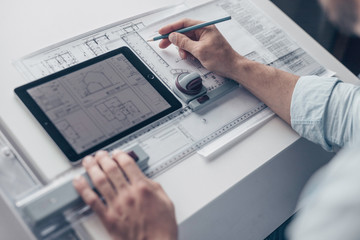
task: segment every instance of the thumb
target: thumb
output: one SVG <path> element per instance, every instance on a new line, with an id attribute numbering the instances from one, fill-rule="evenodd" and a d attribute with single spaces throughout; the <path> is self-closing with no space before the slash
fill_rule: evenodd
<path id="1" fill-rule="evenodd" d="M 189 52 L 191 53 L 195 46 L 196 42 L 192 40 L 188 37 L 186 35 L 174 32 L 169 35 L 169 41 L 179 48 Z"/>

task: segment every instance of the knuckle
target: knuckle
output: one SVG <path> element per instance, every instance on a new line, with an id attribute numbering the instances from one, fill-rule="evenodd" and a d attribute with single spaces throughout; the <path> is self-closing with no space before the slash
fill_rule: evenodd
<path id="1" fill-rule="evenodd" d="M 217 27 L 215 25 L 212 25 L 208 26 L 209 31 L 215 32 L 216 30 L 217 32 Z"/>
<path id="2" fill-rule="evenodd" d="M 88 205 L 92 208 L 94 208 L 98 202 L 99 200 L 98 196 L 89 189 L 85 189 L 82 193 L 81 195 L 85 203 Z"/>
<path id="3" fill-rule="evenodd" d="M 130 196 L 126 196 L 124 200 L 127 207 L 133 207 L 135 204 L 135 199 L 134 197 L 129 195 Z"/>
<path id="4" fill-rule="evenodd" d="M 111 213 L 112 214 L 107 214 L 106 218 L 105 222 L 106 221 L 107 228 L 111 231 L 110 232 L 114 229 L 116 228 L 117 222 L 118 220 L 115 214 Z"/>
<path id="5" fill-rule="evenodd" d="M 123 189 L 122 190 L 126 189 L 128 185 L 124 182 L 122 181 L 119 183 L 118 184 L 119 189 Z"/>
<path id="6" fill-rule="evenodd" d="M 204 59 L 206 56 L 206 48 L 202 46 L 198 48 L 197 51 L 197 55 L 199 58 L 200 59 Z"/>
<path id="7" fill-rule="evenodd" d="M 137 190 L 140 195 L 140 196 L 145 197 L 149 196 L 151 193 L 152 192 L 151 189 L 150 185 L 146 182 L 145 181 L 142 181 L 138 182 L 137 186 Z"/>
<path id="8" fill-rule="evenodd" d="M 156 190 L 162 190 L 162 185 L 161 187 L 160 183 L 156 182 L 153 182 L 153 185 Z"/>
<path id="9" fill-rule="evenodd" d="M 104 169 L 104 173 L 105 172 L 108 174 L 113 174 L 117 172 L 118 168 L 116 164 L 112 163 L 107 165 L 102 169 Z"/>
<path id="10" fill-rule="evenodd" d="M 96 205 L 98 200 L 97 196 L 93 195 L 94 196 L 90 196 L 86 201 L 87 204 L 92 208 L 94 208 Z"/>
<path id="11" fill-rule="evenodd" d="M 105 176 L 101 175 L 102 176 L 97 176 L 93 181 L 93 182 L 96 187 L 100 187 L 106 184 L 107 180 Z"/>
<path id="12" fill-rule="evenodd" d="M 179 40 L 178 43 L 178 47 L 182 49 L 184 49 L 186 47 L 187 39 L 185 38 L 183 38 Z"/>
<path id="13" fill-rule="evenodd" d="M 121 205 L 121 201 L 120 203 L 119 201 L 115 203 L 114 208 L 115 212 L 120 216 L 122 216 L 124 212 L 124 208 L 122 204 Z"/>
<path id="14" fill-rule="evenodd" d="M 129 156 L 128 155 L 124 155 L 120 160 L 120 162 L 121 166 L 125 167 L 125 168 L 130 166 L 134 164 L 134 163 L 133 159 Z"/>

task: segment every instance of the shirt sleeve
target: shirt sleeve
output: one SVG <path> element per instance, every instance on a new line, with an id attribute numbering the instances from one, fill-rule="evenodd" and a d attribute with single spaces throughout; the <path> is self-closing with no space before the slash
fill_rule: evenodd
<path id="1" fill-rule="evenodd" d="M 295 240 L 326 240 L 336 240 L 340 239 L 353 240 L 358 240 L 360 235 L 360 230 L 359 226 L 360 220 L 360 189 L 357 183 L 360 183 L 360 176 L 359 172 L 360 166 L 360 143 L 358 140 L 350 146 L 347 146 L 338 153 L 332 161 L 321 169 L 312 177 L 301 195 L 300 201 L 298 206 L 299 210 L 286 232 L 288 239 Z"/>
<path id="2" fill-rule="evenodd" d="M 360 113 L 359 109 L 360 105 L 360 90 L 358 86 L 341 82 L 338 78 L 332 77 L 328 77 L 306 76 L 299 79 L 295 87 L 293 94 L 290 112 L 291 116 L 291 124 L 294 130 L 298 132 L 301 136 L 321 145 L 325 149 L 329 151 L 336 151 L 346 143 L 352 141 L 354 132 L 359 131 Z"/>

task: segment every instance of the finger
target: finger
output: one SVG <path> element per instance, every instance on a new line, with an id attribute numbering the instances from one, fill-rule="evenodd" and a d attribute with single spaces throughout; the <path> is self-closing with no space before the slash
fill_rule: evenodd
<path id="1" fill-rule="evenodd" d="M 80 176 L 73 180 L 73 184 L 76 190 L 79 194 L 85 203 L 90 206 L 92 210 L 98 214 L 100 218 L 104 218 L 103 217 L 106 211 L 106 207 L 103 203 L 99 197 L 90 187 L 88 183 L 85 179 L 84 177 Z"/>
<path id="2" fill-rule="evenodd" d="M 128 183 L 124 176 L 124 175 L 116 162 L 111 158 L 107 152 L 103 151 L 99 151 L 95 156 L 95 158 L 98 163 L 101 167 L 113 185 L 117 190 L 121 189 L 127 186 Z"/>
<path id="3" fill-rule="evenodd" d="M 202 23 L 203 23 L 202 21 L 190 19 L 182 19 L 176 22 L 165 26 L 160 29 L 159 30 L 159 34 L 163 35 L 177 30 L 183 28 L 195 25 Z"/>
<path id="4" fill-rule="evenodd" d="M 196 48 L 197 42 L 192 40 L 187 36 L 183 34 L 177 33 L 171 33 L 169 37 L 170 42 L 172 43 L 181 49 L 185 50 L 191 53 L 193 50 L 194 49 Z"/>
<path id="5" fill-rule="evenodd" d="M 164 49 L 171 45 L 172 44 L 168 38 L 164 38 L 166 39 L 162 39 L 159 44 L 159 47 L 163 49 Z M 187 36 L 191 39 L 197 40 L 196 39 L 196 34 L 192 31 L 186 33 L 182 33 Z"/>
<path id="6" fill-rule="evenodd" d="M 171 42 L 167 39 L 162 39 L 159 44 L 159 47 L 163 49 L 166 48 L 171 45 Z"/>
<path id="7" fill-rule="evenodd" d="M 84 159 L 83 164 L 90 177 L 92 182 L 95 187 L 105 199 L 108 203 L 113 200 L 116 194 L 112 186 L 108 180 L 104 172 L 102 171 L 94 158 L 90 156 L 88 156 Z"/>
<path id="8" fill-rule="evenodd" d="M 132 158 L 127 154 L 121 151 L 114 151 L 113 153 L 113 157 L 117 162 L 131 183 L 141 180 L 145 178 L 145 176 Z"/>
<path id="9" fill-rule="evenodd" d="M 187 53 L 187 52 L 181 49 L 178 50 L 180 56 L 182 59 L 186 59 L 188 54 Z"/>

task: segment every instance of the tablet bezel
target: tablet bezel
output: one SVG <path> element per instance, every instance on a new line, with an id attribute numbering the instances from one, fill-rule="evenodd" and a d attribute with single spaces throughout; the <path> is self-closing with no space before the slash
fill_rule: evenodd
<path id="1" fill-rule="evenodd" d="M 16 94 L 42 126 L 57 145 L 70 161 L 74 163 L 86 156 L 93 153 L 98 150 L 110 145 L 124 137 L 129 135 L 138 130 L 181 108 L 182 105 L 173 94 L 128 47 L 122 47 L 112 51 L 73 66 L 58 72 L 16 88 L 14 91 Z M 80 153 L 77 153 L 48 117 L 46 114 L 29 94 L 27 90 L 41 85 L 48 82 L 53 81 L 66 75 L 82 69 L 89 66 L 100 62 L 120 54 L 123 54 L 125 57 L 170 105 L 171 107 L 122 132 Z"/>

